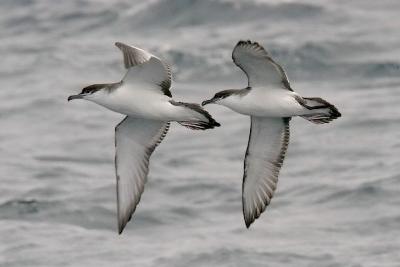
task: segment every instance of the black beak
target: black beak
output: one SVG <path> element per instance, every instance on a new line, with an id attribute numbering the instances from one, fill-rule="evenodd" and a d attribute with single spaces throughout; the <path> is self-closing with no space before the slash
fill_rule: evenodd
<path id="1" fill-rule="evenodd" d="M 82 99 L 83 97 L 83 95 L 81 94 L 77 94 L 79 95 L 72 95 L 68 97 L 68 101 L 70 101 L 76 99 Z"/>
<path id="2" fill-rule="evenodd" d="M 213 99 L 203 101 L 202 104 L 202 106 L 204 106 L 208 104 L 214 103 L 216 99 L 212 98 Z"/>

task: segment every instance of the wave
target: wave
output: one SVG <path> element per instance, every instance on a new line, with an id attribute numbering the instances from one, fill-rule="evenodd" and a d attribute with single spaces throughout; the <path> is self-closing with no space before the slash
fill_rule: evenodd
<path id="1" fill-rule="evenodd" d="M 155 260 L 156 266 L 188 266 L 189 262 L 191 267 L 202 266 L 265 266 L 265 262 L 272 266 L 284 266 L 291 262 L 297 265 L 306 266 L 313 262 L 332 261 L 333 255 L 329 254 L 317 254 L 309 255 L 301 253 L 295 253 L 290 249 L 277 246 L 272 249 L 265 248 L 251 251 L 240 248 L 240 245 L 233 243 L 228 248 L 222 247 L 218 247 L 204 251 L 188 252 L 174 255 L 171 257 L 160 257 Z M 338 264 L 331 264 L 328 266 L 341 266 Z"/>
<path id="2" fill-rule="evenodd" d="M 15 200 L 10 200 L 3 203 L 0 206 L 2 217 L 4 216 L 8 218 L 13 214 L 16 216 L 26 214 L 38 213 L 39 211 L 40 206 L 45 205 L 45 203 L 39 203 L 37 200 L 33 199 L 13 199 Z"/>
<path id="3" fill-rule="evenodd" d="M 376 61 L 372 58 L 363 59 L 357 62 L 348 62 L 347 54 L 352 48 L 347 46 L 329 42 L 322 42 L 316 43 L 308 42 L 294 47 L 260 41 L 276 61 L 282 65 L 286 71 L 290 79 L 309 80 L 350 80 L 356 78 L 377 78 L 394 77 L 400 75 L 400 62 L 392 61 Z M 221 44 L 219 47 L 213 47 L 209 54 L 203 53 L 194 49 L 192 51 L 184 48 L 180 51 L 177 49 L 171 49 L 163 52 L 167 59 L 173 66 L 174 73 L 178 80 L 188 81 L 200 77 L 204 77 L 217 80 L 222 78 L 227 79 L 237 76 L 238 70 L 231 60 L 231 49 L 223 48 Z M 218 58 L 214 57 L 216 50 L 220 55 Z M 234 44 L 231 45 L 233 50 Z M 346 53 L 342 52 L 347 49 Z"/>
<path id="4" fill-rule="evenodd" d="M 222 25 L 242 24 L 251 21 L 258 21 L 275 20 L 280 18 L 297 20 L 303 18 L 309 19 L 311 16 L 323 14 L 323 7 L 311 4 L 299 3 L 291 3 L 271 4 L 259 2 L 242 2 L 205 0 L 161 0 L 152 3 L 145 8 L 136 13 L 131 15 L 129 19 L 142 26 L 147 27 L 150 25 L 158 25 L 158 27 L 182 27 L 217 24 Z"/>
<path id="5" fill-rule="evenodd" d="M 156 54 L 166 59 L 173 66 L 174 76 L 179 81 L 187 81 L 195 79 L 224 80 L 237 76 L 238 70 L 232 63 L 230 54 L 236 42 L 242 38 L 252 38 L 264 45 L 274 58 L 286 68 L 290 79 L 300 80 L 311 79 L 351 79 L 355 77 L 392 77 L 400 74 L 400 63 L 394 60 L 388 61 L 374 59 L 373 52 L 383 48 L 371 42 L 344 41 L 339 38 L 334 41 L 328 36 L 322 40 L 300 39 L 293 43 L 278 41 L 283 38 L 273 38 L 277 31 L 290 36 L 293 27 L 304 19 L 309 23 L 318 16 L 337 16 L 325 6 L 307 3 L 271 3 L 247 1 L 241 2 L 221 0 L 165 0 L 151 1 L 146 3 L 122 1 L 114 4 L 104 3 L 96 5 L 89 1 L 83 1 L 81 9 L 76 9 L 77 1 L 64 3 L 62 9 L 50 4 L 47 11 L 47 6 L 34 1 L 22 0 L 15 3 L 7 1 L 1 5 L 21 5 L 26 2 L 35 7 L 36 13 L 25 12 L 5 14 L 3 29 L 10 35 L 39 32 L 48 38 L 78 36 L 98 53 L 88 54 L 87 58 L 96 59 L 97 64 L 104 47 L 96 51 L 99 41 L 91 39 L 90 35 L 108 36 L 103 42 L 109 41 L 111 46 L 114 35 L 126 36 L 126 39 L 134 38 L 133 45 L 148 44 L 147 50 L 156 50 Z M 68 49 L 81 49 L 80 54 L 88 51 L 72 42 L 69 48 L 59 48 L 54 44 L 40 42 L 27 45 L 23 41 L 21 45 L 7 44 L 2 48 L 6 55 L 6 67 L 0 69 L 0 76 L 17 75 L 48 65 L 70 64 L 73 68 L 77 58 L 69 54 Z M 121 59 L 109 62 L 109 68 L 115 68 Z M 82 58 L 80 64 L 94 64 Z M 107 54 L 116 58 L 110 49 Z M 24 62 L 20 63 L 21 54 L 23 54 Z M 181 34 L 183 38 L 173 38 Z M 358 60 L 349 62 L 349 58 Z"/>
<path id="6" fill-rule="evenodd" d="M 361 184 L 354 188 L 347 188 L 333 187 L 325 188 L 326 191 L 332 191 L 326 195 L 318 199 L 314 202 L 319 205 L 326 205 L 329 203 L 337 207 L 339 206 L 344 208 L 348 208 L 349 203 L 358 207 L 366 205 L 367 207 L 379 202 L 382 199 L 389 199 L 392 197 L 393 201 L 397 195 L 397 192 L 392 188 L 397 188 L 399 179 L 398 181 L 399 175 L 385 178 L 378 178 L 374 181 L 369 182 L 365 182 Z"/>

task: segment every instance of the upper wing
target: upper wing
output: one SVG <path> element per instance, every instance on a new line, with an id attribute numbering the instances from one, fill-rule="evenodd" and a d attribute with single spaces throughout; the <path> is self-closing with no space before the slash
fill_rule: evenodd
<path id="1" fill-rule="evenodd" d="M 118 228 L 120 234 L 134 212 L 142 194 L 147 179 L 149 159 L 156 146 L 160 143 L 168 131 L 169 123 L 164 122 L 133 118 L 128 116 L 115 127 L 115 143 L 116 149 L 115 162 L 117 182 L 117 200 Z"/>
<path id="2" fill-rule="evenodd" d="M 242 191 L 242 198 L 243 212 L 246 225 L 248 227 L 259 217 L 271 200 L 277 185 L 279 171 L 282 165 L 289 142 L 289 118 L 263 118 L 251 116 L 251 126 L 249 140 L 244 163 L 244 173 Z"/>
<path id="3" fill-rule="evenodd" d="M 172 96 L 170 91 L 171 83 L 171 71 L 168 65 L 160 60 L 159 58 L 139 48 L 131 46 L 118 42 L 114 44 L 122 51 L 124 59 L 124 64 L 128 71 L 125 76 L 123 80 L 125 82 L 142 83 L 149 84 L 158 90 L 164 94 L 171 97 Z"/>
<path id="4" fill-rule="evenodd" d="M 282 67 L 272 59 L 266 50 L 261 45 L 256 42 L 253 42 L 249 41 L 239 41 L 235 47 L 232 54 L 232 58 L 235 64 L 244 71 L 248 79 L 248 86 L 251 87 L 264 86 L 269 84 L 273 84 L 292 91 L 286 74 Z"/>

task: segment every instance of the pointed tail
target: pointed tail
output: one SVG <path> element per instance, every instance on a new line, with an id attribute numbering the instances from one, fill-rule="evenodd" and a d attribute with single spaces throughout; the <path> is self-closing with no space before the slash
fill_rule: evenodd
<path id="1" fill-rule="evenodd" d="M 193 130 L 202 130 L 211 129 L 215 127 L 219 127 L 221 125 L 216 121 L 214 120 L 210 114 L 199 105 L 198 104 L 181 102 L 171 101 L 170 102 L 170 103 L 176 106 L 180 106 L 185 108 L 186 110 L 187 115 L 188 115 L 186 119 L 177 121 L 180 124 L 184 126 Z"/>
<path id="2" fill-rule="evenodd" d="M 336 107 L 328 102 L 321 98 L 313 97 L 308 98 L 303 98 L 300 104 L 306 108 L 309 112 L 301 117 L 316 124 L 328 123 L 337 118 L 341 117 L 341 114 Z"/>

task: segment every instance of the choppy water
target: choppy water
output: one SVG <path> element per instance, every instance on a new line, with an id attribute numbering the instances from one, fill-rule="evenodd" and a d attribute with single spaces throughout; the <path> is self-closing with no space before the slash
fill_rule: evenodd
<path id="1" fill-rule="evenodd" d="M 400 2 L 394 1 L 260 1 L 193 0 L 113 1 L 76 0 L 66 1 L 34 0 L 1 0 L 0 5 L 0 81 L 0 141 L 0 266 L 400 266 L 400 158 L 400 76 Z M 174 124 L 163 143 L 153 155 L 149 180 L 137 212 L 121 236 L 117 236 L 114 166 L 114 125 L 123 117 L 88 102 L 66 103 L 68 95 L 91 83 L 117 81 L 123 74 L 120 52 L 112 45 L 117 40 L 146 48 L 172 63 L 175 76 L 173 92 L 176 99 L 199 102 L 222 88 L 237 88 L 245 84 L 245 77 L 231 61 L 230 54 L 235 43 L 241 38 L 258 40 L 286 69 L 296 91 L 306 96 L 320 96 L 334 103 L 343 114 L 342 118 L 328 125 L 317 126 L 300 119 L 293 119 L 291 142 L 275 197 L 265 213 L 246 231 L 241 210 L 242 163 L 249 129 L 248 118 L 214 105 L 208 109 L 223 126 L 213 131 L 194 132 Z"/>

